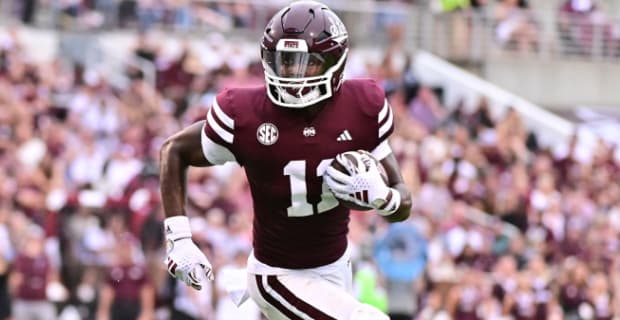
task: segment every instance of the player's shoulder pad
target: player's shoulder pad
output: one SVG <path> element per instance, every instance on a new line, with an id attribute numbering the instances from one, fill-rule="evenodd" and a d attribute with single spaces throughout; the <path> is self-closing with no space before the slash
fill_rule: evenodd
<path id="1" fill-rule="evenodd" d="M 235 114 L 234 99 L 234 93 L 235 89 L 225 88 L 219 92 L 215 98 L 213 102 L 213 106 L 219 108 L 223 112 L 230 118 L 234 118 Z"/>
<path id="2" fill-rule="evenodd" d="M 373 117 L 377 116 L 385 104 L 385 93 L 382 87 L 373 79 L 357 79 L 348 81 L 353 94 L 359 99 L 358 102 L 362 112 L 365 114 Z"/>
<path id="3" fill-rule="evenodd" d="M 244 87 L 242 88 L 224 88 L 216 97 L 215 101 L 223 112 L 231 118 L 237 121 L 243 121 L 242 116 L 245 113 L 251 113 L 251 108 L 260 105 L 261 99 L 264 99 L 265 93 L 264 87 Z M 245 112 L 240 112 L 240 110 L 244 110 Z"/>

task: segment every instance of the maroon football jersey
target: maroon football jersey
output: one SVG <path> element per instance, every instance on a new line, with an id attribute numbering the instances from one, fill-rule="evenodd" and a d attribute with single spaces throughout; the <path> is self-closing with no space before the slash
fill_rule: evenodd
<path id="1" fill-rule="evenodd" d="M 15 297 L 22 300 L 35 301 L 42 301 L 46 300 L 46 288 L 48 280 L 48 276 L 51 266 L 50 262 L 46 255 L 42 254 L 36 257 L 32 257 L 21 254 L 16 257 L 14 265 L 14 270 L 23 275 L 23 280 L 17 289 Z"/>
<path id="2" fill-rule="evenodd" d="M 393 131 L 392 112 L 381 88 L 373 80 L 350 80 L 345 82 L 314 119 L 308 120 L 300 116 L 300 111 L 275 105 L 267 98 L 265 86 L 250 88 L 224 90 L 217 97 L 208 113 L 202 141 L 204 155 L 213 165 L 233 160 L 244 167 L 251 188 L 254 209 L 253 234 L 254 254 L 258 260 L 270 266 L 295 269 L 315 267 L 335 262 L 346 250 L 349 215 L 349 210 L 341 206 L 323 182 L 322 173 L 337 154 L 347 151 L 362 149 L 385 155 L 387 142 L 382 143 Z"/>
<path id="3" fill-rule="evenodd" d="M 120 266 L 115 266 L 109 269 L 106 278 L 106 283 L 113 288 L 115 300 L 119 301 L 120 300 L 131 302 L 135 302 L 139 301 L 142 287 L 150 283 L 146 268 L 138 265 L 122 265 Z"/>

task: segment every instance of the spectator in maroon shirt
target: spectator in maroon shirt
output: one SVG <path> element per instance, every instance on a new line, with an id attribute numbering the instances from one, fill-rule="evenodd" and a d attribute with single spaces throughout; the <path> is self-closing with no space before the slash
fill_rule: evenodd
<path id="1" fill-rule="evenodd" d="M 588 279 L 587 299 L 587 303 L 593 308 L 595 320 L 611 320 L 614 316 L 612 307 L 612 303 L 615 298 L 609 285 L 609 280 L 604 273 L 596 273 Z"/>
<path id="2" fill-rule="evenodd" d="M 466 320 L 477 320 L 481 319 L 478 313 L 477 308 L 483 298 L 484 292 L 484 286 L 488 284 L 484 280 L 482 273 L 474 269 L 470 269 L 462 276 L 460 284 L 452 288 L 447 302 L 448 308 L 453 315 L 455 319 Z"/>
<path id="3" fill-rule="evenodd" d="M 527 268 L 527 272 L 531 282 L 532 289 L 534 293 L 536 308 L 536 314 L 535 319 L 540 320 L 549 319 L 549 310 L 553 295 L 551 286 L 552 284 L 552 274 L 542 256 L 536 255 L 531 258 L 528 262 Z"/>
<path id="4" fill-rule="evenodd" d="M 499 301 L 503 303 L 506 297 L 513 294 L 517 288 L 517 278 L 518 274 L 517 267 L 517 260 L 512 256 L 507 255 L 500 257 L 494 267 L 491 276 L 493 283 L 492 295 Z"/>
<path id="5" fill-rule="evenodd" d="M 560 273 L 559 288 L 559 302 L 567 318 L 574 317 L 577 313 L 580 305 L 587 300 L 587 275 L 589 270 L 586 264 L 573 258 L 566 259 L 566 268 Z"/>
<path id="6" fill-rule="evenodd" d="M 567 224 L 565 237 L 562 241 L 558 243 L 558 248 L 556 248 L 556 257 L 557 261 L 561 261 L 561 259 L 565 259 L 572 256 L 582 260 L 588 261 L 591 256 L 591 252 L 586 246 L 585 232 L 584 227 L 580 226 L 583 222 L 576 218 L 572 218 Z"/>
<path id="7" fill-rule="evenodd" d="M 45 238 L 44 231 L 36 225 L 32 225 L 27 228 L 21 251 L 17 256 L 13 266 L 13 270 L 9 280 L 9 284 L 14 298 L 13 305 L 13 315 L 15 319 L 24 320 L 41 320 L 56 319 L 56 310 L 54 305 L 47 300 L 46 292 L 47 286 L 52 280 L 56 278 L 50 261 L 44 251 L 44 244 Z"/>
<path id="8" fill-rule="evenodd" d="M 514 320 L 535 320 L 537 315 L 537 306 L 535 293 L 533 289 L 529 274 L 525 273 L 520 273 L 517 278 L 517 287 L 513 294 L 507 296 L 504 301 L 504 312 L 512 315 Z"/>
<path id="9" fill-rule="evenodd" d="M 155 291 L 147 274 L 145 266 L 138 263 L 138 248 L 135 240 L 128 234 L 124 234 L 117 242 L 115 250 L 115 260 L 112 266 L 108 271 L 106 277 L 105 282 L 100 292 L 100 300 L 96 319 L 107 320 L 149 320 L 154 318 L 154 303 Z"/>

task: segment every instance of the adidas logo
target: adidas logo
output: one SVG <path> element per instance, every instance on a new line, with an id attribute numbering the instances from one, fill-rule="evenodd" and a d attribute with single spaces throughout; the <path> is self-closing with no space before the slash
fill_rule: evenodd
<path id="1" fill-rule="evenodd" d="M 350 141 L 353 139 L 348 131 L 349 130 L 345 130 L 338 136 L 337 141 Z"/>

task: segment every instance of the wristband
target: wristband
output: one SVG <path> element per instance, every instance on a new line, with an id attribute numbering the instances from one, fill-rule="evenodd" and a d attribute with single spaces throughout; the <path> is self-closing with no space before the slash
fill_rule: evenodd
<path id="1" fill-rule="evenodd" d="M 165 234 L 168 239 L 174 241 L 183 238 L 191 238 L 191 231 L 188 217 L 183 215 L 179 215 L 166 218 L 164 221 Z"/>

